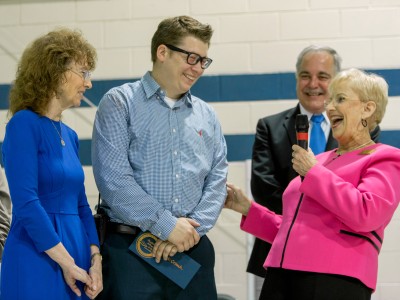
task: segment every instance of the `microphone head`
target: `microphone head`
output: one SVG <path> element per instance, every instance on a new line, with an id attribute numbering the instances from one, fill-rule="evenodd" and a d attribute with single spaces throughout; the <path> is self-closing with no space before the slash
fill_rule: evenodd
<path id="1" fill-rule="evenodd" d="M 303 114 L 299 114 L 296 116 L 295 127 L 297 132 L 307 132 L 308 134 L 309 124 L 309 123 L 307 115 Z"/>

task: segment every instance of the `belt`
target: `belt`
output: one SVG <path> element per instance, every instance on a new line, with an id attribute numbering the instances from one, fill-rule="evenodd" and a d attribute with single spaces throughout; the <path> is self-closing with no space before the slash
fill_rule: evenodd
<path id="1" fill-rule="evenodd" d="M 108 222 L 107 227 L 107 229 L 111 232 L 125 234 L 133 234 L 133 235 L 138 233 L 140 229 L 137 227 L 127 225 L 119 223 L 113 222 Z"/>

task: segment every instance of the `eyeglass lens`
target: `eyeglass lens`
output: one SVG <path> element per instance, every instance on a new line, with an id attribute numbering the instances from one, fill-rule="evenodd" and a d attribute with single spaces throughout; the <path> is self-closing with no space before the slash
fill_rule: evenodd
<path id="1" fill-rule="evenodd" d="M 86 81 L 90 79 L 92 74 L 90 71 L 82 71 L 78 72 L 72 69 L 68 69 L 71 71 L 76 74 L 80 76 Z"/>
<path id="2" fill-rule="evenodd" d="M 201 68 L 205 69 L 209 67 L 209 66 L 212 62 L 212 59 L 206 57 L 202 57 L 199 55 L 195 53 L 190 52 L 169 44 L 166 44 L 167 47 L 172 50 L 175 51 L 187 54 L 187 63 L 191 65 L 196 65 L 200 60 L 201 66 Z"/>
<path id="3" fill-rule="evenodd" d="M 209 58 L 204 58 L 199 55 L 194 53 L 189 53 L 187 59 L 187 63 L 191 65 L 196 65 L 200 60 L 201 64 L 201 67 L 204 69 L 208 67 L 211 63 L 213 61 Z"/>

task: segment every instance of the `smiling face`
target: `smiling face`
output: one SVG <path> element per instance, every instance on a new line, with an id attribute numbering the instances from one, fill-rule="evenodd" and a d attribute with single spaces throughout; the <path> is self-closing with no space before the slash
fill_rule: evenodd
<path id="1" fill-rule="evenodd" d="M 65 73 L 65 82 L 62 83 L 57 96 L 58 96 L 62 110 L 66 109 L 70 107 L 79 107 L 84 94 L 86 90 L 91 88 L 92 84 L 90 78 L 85 79 L 85 74 L 88 69 L 81 65 L 76 63 L 72 63 L 69 68 Z"/>
<path id="2" fill-rule="evenodd" d="M 330 120 L 333 136 L 338 142 L 341 147 L 350 148 L 364 143 L 370 139 L 369 131 L 368 127 L 364 127 L 361 123 L 361 119 L 367 120 L 373 113 L 376 107 L 374 101 L 361 101 L 359 96 L 351 86 L 350 81 L 343 81 L 337 82 L 331 89 L 331 94 L 326 106 L 327 115 Z"/>
<path id="3" fill-rule="evenodd" d="M 297 74 L 297 81 L 296 90 L 299 101 L 306 110 L 314 114 L 318 114 L 324 112 L 324 102 L 328 97 L 328 85 L 335 74 L 334 61 L 333 57 L 327 52 L 321 51 L 307 53 L 304 57 Z"/>
<path id="4" fill-rule="evenodd" d="M 178 99 L 191 88 L 204 72 L 199 61 L 196 65 L 189 65 L 187 62 L 187 54 L 175 51 L 162 44 L 157 48 L 157 60 L 154 65 L 153 68 L 152 76 L 165 91 L 168 97 L 174 99 Z M 203 57 L 207 57 L 208 44 L 192 36 L 187 36 L 180 41 L 182 42 L 177 45 L 172 45 L 189 52 L 195 53 Z"/>

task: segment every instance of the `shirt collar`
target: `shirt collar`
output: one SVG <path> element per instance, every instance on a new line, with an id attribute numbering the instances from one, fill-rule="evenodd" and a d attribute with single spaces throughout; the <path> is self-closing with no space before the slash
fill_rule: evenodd
<path id="1" fill-rule="evenodd" d="M 151 71 L 148 71 L 142 78 L 141 80 L 147 99 L 149 99 L 156 94 L 158 94 L 164 98 L 165 94 L 165 93 L 151 75 Z M 184 94 L 182 98 L 181 97 L 182 102 L 187 103 L 190 105 L 193 105 L 193 101 L 192 96 L 190 90 L 188 92 Z"/>
<path id="2" fill-rule="evenodd" d="M 302 103 L 299 103 L 300 109 L 300 113 L 303 114 L 307 115 L 309 122 L 310 120 L 313 115 L 314 114 L 310 112 L 305 109 L 301 104 Z M 328 119 L 327 116 L 326 112 L 325 110 L 322 114 L 324 117 L 324 122 L 327 122 L 325 123 L 330 124 Z"/>

